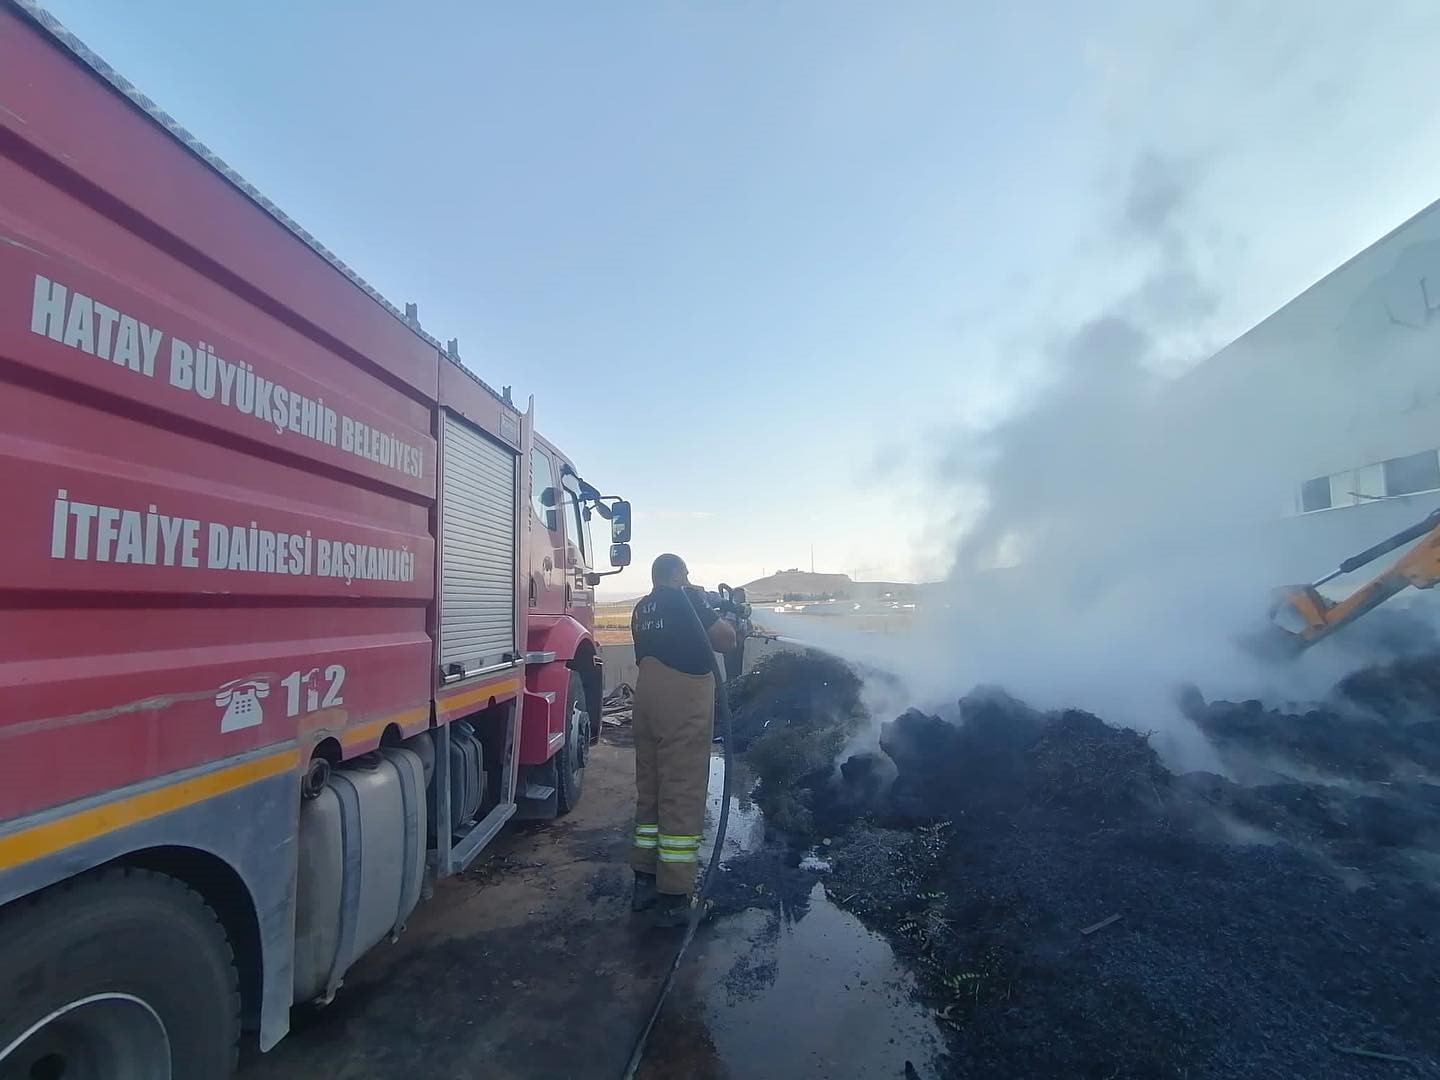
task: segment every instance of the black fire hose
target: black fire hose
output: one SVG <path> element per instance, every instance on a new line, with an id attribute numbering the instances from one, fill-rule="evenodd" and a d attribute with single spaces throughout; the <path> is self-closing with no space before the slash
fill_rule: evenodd
<path id="1" fill-rule="evenodd" d="M 725 682 L 721 677 L 717 660 L 704 626 L 687 598 L 684 604 L 695 632 L 699 635 L 710 658 L 716 693 L 715 709 L 721 723 L 724 762 L 721 805 L 711 857 L 706 868 L 679 947 L 647 1021 L 634 1046 L 624 1074 L 624 1080 L 632 1080 L 638 1070 L 650 1034 L 675 983 L 682 960 L 705 914 L 706 897 L 722 855 L 729 811 L 731 790 L 731 712 Z"/>

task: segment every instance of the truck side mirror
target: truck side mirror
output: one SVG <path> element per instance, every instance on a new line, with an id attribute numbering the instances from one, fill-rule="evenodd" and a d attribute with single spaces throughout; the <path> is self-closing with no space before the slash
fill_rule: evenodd
<path id="1" fill-rule="evenodd" d="M 616 545 L 628 545 L 631 539 L 631 505 L 628 501 L 618 500 L 610 505 L 610 514 L 612 538 L 612 543 Z M 614 549 L 612 547 L 612 565 L 628 565 L 629 560 L 628 555 L 624 564 L 613 563 Z"/>
<path id="2" fill-rule="evenodd" d="M 632 557 L 631 549 L 629 543 L 617 543 L 610 546 L 610 563 L 612 567 L 622 568 L 630 565 Z"/>

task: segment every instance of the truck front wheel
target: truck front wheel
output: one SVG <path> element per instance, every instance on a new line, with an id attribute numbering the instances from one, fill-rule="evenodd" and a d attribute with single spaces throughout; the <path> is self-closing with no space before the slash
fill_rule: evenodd
<path id="1" fill-rule="evenodd" d="M 160 873 L 130 868 L 111 868 L 45 892 L 0 917 L 0 1080 L 157 1080 L 225 1078 L 234 1070 L 239 1029 L 238 977 L 228 939 L 212 910 L 184 883 Z"/>
<path id="2" fill-rule="evenodd" d="M 566 743 L 556 754 L 557 798 L 557 814 L 566 815 L 577 805 L 582 793 L 585 768 L 591 745 L 588 704 L 583 681 L 579 673 L 572 670 L 569 675 L 566 705 Z"/>

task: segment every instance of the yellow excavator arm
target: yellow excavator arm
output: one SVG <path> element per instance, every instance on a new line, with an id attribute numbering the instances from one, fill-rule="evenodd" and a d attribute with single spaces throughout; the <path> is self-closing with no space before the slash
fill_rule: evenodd
<path id="1" fill-rule="evenodd" d="M 1329 575 L 1309 585 L 1286 586 L 1274 592 L 1270 609 L 1271 624 L 1285 636 L 1278 639 L 1285 649 L 1295 655 L 1348 625 L 1408 587 L 1428 589 L 1440 581 L 1440 509 L 1420 522 L 1344 561 Z M 1319 593 L 1318 587 L 1343 574 L 1350 573 L 1386 554 L 1417 540 L 1414 545 L 1377 576 L 1341 600 L 1331 602 Z"/>

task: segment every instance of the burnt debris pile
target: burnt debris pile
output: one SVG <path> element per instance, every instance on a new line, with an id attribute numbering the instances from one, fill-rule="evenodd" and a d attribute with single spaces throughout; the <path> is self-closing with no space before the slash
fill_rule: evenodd
<path id="1" fill-rule="evenodd" d="M 762 660 L 753 671 L 731 685 L 732 733 L 736 750 L 744 753 L 747 766 L 757 780 L 754 797 L 769 823 L 794 835 L 808 835 L 816 828 L 815 803 L 831 790 L 837 758 L 867 717 L 860 700 L 861 680 L 845 662 L 821 653 L 778 652 Z"/>
<path id="2" fill-rule="evenodd" d="M 732 712 L 732 733 L 737 750 L 745 751 L 761 737 L 794 727 L 797 731 L 821 731 L 837 725 L 845 726 L 864 715 L 860 700 L 861 680 L 852 668 L 842 660 L 819 652 L 780 651 L 763 658 L 749 673 L 729 684 L 729 696 Z"/>
<path id="3" fill-rule="evenodd" d="M 1361 781 L 1395 781 L 1440 774 L 1440 661 L 1432 655 L 1362 669 L 1340 681 L 1324 703 L 1282 710 L 1266 709 L 1259 701 L 1205 703 L 1195 689 L 1181 696 L 1182 710 L 1211 738 L 1233 772 L 1260 779 L 1272 765 L 1277 771 L 1313 770 L 1316 774 Z"/>
<path id="4" fill-rule="evenodd" d="M 947 1067 L 956 1076 L 1352 1076 L 1440 1074 L 1440 786 L 1440 656 L 1413 659 L 1351 675 L 1320 705 L 1283 710 L 1183 695 L 1183 710 L 1209 736 L 1228 774 L 1169 771 L 1145 735 L 1078 710 L 1039 712 L 995 688 L 981 688 L 963 699 L 954 718 L 909 711 L 881 726 L 878 751 L 846 753 L 864 724 L 857 681 L 835 661 L 797 655 L 758 677 L 740 707 L 760 729 L 748 754 L 760 779 L 757 800 L 797 846 L 828 841 L 827 893 L 893 941 L 919 972 L 938 1015 L 955 1032 Z M 807 695 L 827 707 L 803 717 Z"/>
<path id="5" fill-rule="evenodd" d="M 960 701 L 958 723 L 912 710 L 882 726 L 879 742 L 882 752 L 894 762 L 898 773 L 886 797 L 868 807 L 908 821 L 971 814 L 1013 813 L 1031 807 L 1102 817 L 1155 807 L 1170 778 L 1145 736 L 1132 731 L 1110 727 L 1093 715 L 1076 709 L 1042 715 L 998 689 L 984 688 Z"/>

